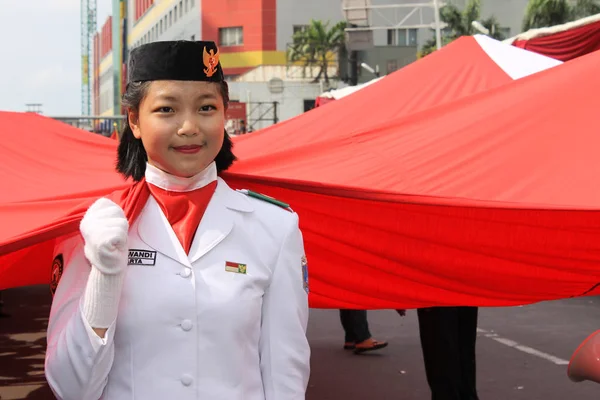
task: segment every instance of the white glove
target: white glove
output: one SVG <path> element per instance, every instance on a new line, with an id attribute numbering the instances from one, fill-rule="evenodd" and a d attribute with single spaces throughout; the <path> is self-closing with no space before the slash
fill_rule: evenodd
<path id="1" fill-rule="evenodd" d="M 127 266 L 128 256 L 127 238 L 128 234 L 128 222 L 123 211 L 117 204 L 105 198 L 100 198 L 87 211 L 80 225 L 80 230 L 85 242 L 84 251 L 86 257 L 92 266 L 83 298 L 82 311 L 91 328 L 109 328 L 117 317 L 119 302 L 124 279 L 124 271 Z"/>
<path id="2" fill-rule="evenodd" d="M 118 274 L 124 270 L 127 264 L 128 252 L 127 242 L 128 230 L 128 222 L 123 211 L 120 206 L 108 199 L 104 198 L 99 198 L 87 211 L 80 225 L 80 230 L 85 242 L 84 252 L 86 257 L 94 267 L 95 267 L 101 272 L 108 275 Z"/>

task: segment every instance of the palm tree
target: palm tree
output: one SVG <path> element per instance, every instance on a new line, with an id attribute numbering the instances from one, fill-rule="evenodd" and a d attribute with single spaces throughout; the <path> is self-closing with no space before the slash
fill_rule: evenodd
<path id="1" fill-rule="evenodd" d="M 597 0 L 578 0 L 574 7 L 572 9 L 572 16 L 573 20 L 582 18 L 600 13 L 600 5 Z"/>
<path id="2" fill-rule="evenodd" d="M 470 0 L 462 11 L 452 4 L 447 4 L 440 9 L 440 20 L 447 25 L 442 32 L 442 46 L 443 46 L 462 36 L 472 35 L 478 32 L 472 25 L 472 21 L 478 21 L 490 31 L 489 36 L 499 40 L 505 39 L 500 30 L 500 24 L 493 15 L 488 18 L 480 21 L 481 13 L 481 0 Z M 420 50 L 418 56 L 422 57 L 436 50 L 436 41 L 435 38 L 427 41 Z"/>
<path id="3" fill-rule="evenodd" d="M 288 60 L 292 62 L 301 62 L 305 67 L 312 66 L 316 66 L 320 67 L 319 72 L 313 82 L 318 82 L 323 75 L 325 82 L 329 83 L 328 68 L 331 63 L 332 54 L 339 53 L 345 44 L 345 34 L 346 22 L 340 22 L 329 28 L 329 22 L 324 23 L 318 20 L 311 20 L 310 24 L 304 29 L 293 34 L 293 42 L 290 46 L 287 53 Z"/>
<path id="4" fill-rule="evenodd" d="M 565 0 L 530 0 L 523 21 L 523 32 L 535 28 L 549 27 L 559 25 L 591 15 L 600 13 L 600 5 L 597 0 L 577 0 L 573 5 L 573 1 Z"/>
<path id="5" fill-rule="evenodd" d="M 562 24 L 568 22 L 571 18 L 571 7 L 567 0 L 530 0 L 528 4 L 523 22 L 523 32 L 534 28 L 547 27 Z"/>

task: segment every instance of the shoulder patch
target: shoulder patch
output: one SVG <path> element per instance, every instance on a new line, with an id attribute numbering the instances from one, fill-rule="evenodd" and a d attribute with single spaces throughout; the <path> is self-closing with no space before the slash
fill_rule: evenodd
<path id="1" fill-rule="evenodd" d="M 309 291 L 309 282 L 308 269 L 308 265 L 306 256 L 302 256 L 301 261 L 302 268 L 303 282 L 303 288 L 308 295 Z"/>
<path id="2" fill-rule="evenodd" d="M 293 212 L 289 204 L 285 203 L 274 198 L 263 194 L 244 189 L 238 189 L 237 191 L 246 195 L 250 197 L 258 199 L 278 206 L 291 212 Z"/>
<path id="3" fill-rule="evenodd" d="M 51 275 L 50 290 L 53 297 L 54 295 L 63 272 L 63 254 L 58 254 L 54 259 L 52 265 L 51 271 Z"/>

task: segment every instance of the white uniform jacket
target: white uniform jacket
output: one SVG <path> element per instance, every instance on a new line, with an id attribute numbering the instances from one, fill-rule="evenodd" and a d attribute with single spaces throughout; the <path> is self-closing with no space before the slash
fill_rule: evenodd
<path id="1" fill-rule="evenodd" d="M 49 322 L 46 377 L 55 395 L 62 400 L 304 400 L 308 381 L 310 351 L 305 332 L 308 318 L 308 296 L 303 273 L 304 249 L 297 214 L 230 189 L 221 178 L 197 231 L 188 257 L 184 251 L 159 206 L 152 196 L 128 233 L 129 260 L 116 323 L 111 326 L 103 340 L 95 334 L 81 313 L 81 301 L 91 267 L 83 253 L 83 240 L 79 234 L 57 241 L 55 265 L 62 265 L 62 275 L 54 296 Z"/>

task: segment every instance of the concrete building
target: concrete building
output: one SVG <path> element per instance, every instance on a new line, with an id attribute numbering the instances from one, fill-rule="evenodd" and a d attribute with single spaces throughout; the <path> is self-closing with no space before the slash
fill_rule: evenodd
<path id="1" fill-rule="evenodd" d="M 200 40 L 201 32 L 201 14 L 202 0 L 127 0 L 127 46 L 131 49 L 143 44 L 156 41 L 183 40 Z"/>
<path id="2" fill-rule="evenodd" d="M 260 65 L 286 65 L 286 50 L 294 31 L 308 24 L 311 18 L 326 20 L 330 20 L 334 23 L 343 20 L 339 0 L 229 0 L 225 1 L 203 0 L 127 0 L 128 12 L 128 44 L 130 48 L 146 43 L 159 40 L 211 40 L 217 42 L 220 47 L 221 59 L 226 75 L 231 76 L 240 75 Z"/>
<path id="3" fill-rule="evenodd" d="M 287 61 L 286 52 L 291 43 L 294 32 L 304 29 L 312 19 L 327 21 L 334 24 L 345 19 L 340 0 L 113 0 L 113 14 L 120 11 L 119 5 L 123 3 L 125 12 L 114 22 L 109 18 L 98 35 L 99 61 L 95 66 L 94 106 L 99 115 L 121 114 L 119 99 L 124 87 L 125 66 L 120 64 L 130 50 L 142 44 L 164 40 L 212 40 L 219 44 L 221 61 L 232 91 L 232 98 L 246 104 L 247 123 L 258 129 L 269 123 L 262 116 L 252 123 L 252 111 L 277 100 L 275 122 L 305 112 L 316 97 L 325 88 L 305 77 L 306 69 L 299 74 Z M 414 26 L 434 23 L 433 8 L 404 7 L 378 10 L 370 13 L 370 25 L 382 28 L 373 30 L 373 46 L 358 52 L 358 62 L 378 69 L 381 75 L 390 73 L 414 61 L 418 50 L 424 42 L 433 37 L 433 30 Z M 518 33 L 528 0 L 482 0 L 482 19 L 494 14 L 502 25 L 503 33 L 508 36 Z M 372 0 L 373 5 L 407 5 L 418 3 L 430 3 L 431 0 Z M 332 72 L 347 81 L 349 73 L 347 58 L 343 54 L 339 61 L 339 68 Z M 375 75 L 359 67 L 359 83 L 371 80 Z M 469 0 L 446 0 L 462 8 Z M 114 58 L 112 50 L 114 44 L 120 45 Z M 345 86 L 343 82 L 334 82 L 332 88 Z M 281 92 L 274 92 L 274 87 L 280 88 Z M 266 111 L 256 112 L 263 115 Z"/>
<path id="4" fill-rule="evenodd" d="M 426 41 L 434 37 L 434 31 L 430 28 L 416 28 L 416 26 L 426 24 L 434 24 L 434 12 L 432 7 L 414 7 L 409 5 L 432 4 L 432 0 L 371 0 L 372 6 L 403 5 L 407 7 L 373 9 L 370 13 L 369 18 L 370 25 L 376 27 L 390 27 L 386 29 L 373 29 L 373 42 L 375 46 L 389 45 L 394 46 L 415 46 L 420 49 Z M 520 33 L 522 20 L 529 0 L 481 0 L 482 8 L 480 18 L 484 19 L 493 15 L 497 18 L 502 28 L 502 32 L 506 37 Z M 462 10 L 469 0 L 440 0 L 439 4 L 453 4 Z M 400 29 L 393 27 L 402 21 Z"/>
<path id="5" fill-rule="evenodd" d="M 311 19 L 328 20 L 333 24 L 342 20 L 340 0 L 177 0 L 124 0 L 126 6 L 123 21 L 116 19 L 111 28 L 101 28 L 110 30 L 113 36 L 109 39 L 118 44 L 114 39 L 120 32 L 125 38 L 124 55 L 137 46 L 154 41 L 171 40 L 212 40 L 219 44 L 221 62 L 228 79 L 233 81 L 251 71 L 265 66 L 276 67 L 288 67 L 286 52 L 294 32 L 307 26 Z M 111 54 L 101 51 L 99 55 L 100 59 L 94 94 L 95 105 L 99 113 L 120 112 L 120 106 L 117 101 L 107 103 L 107 98 L 118 98 L 114 90 L 123 79 L 125 69 Z M 308 89 L 297 89 L 303 83 L 294 77 L 283 76 L 284 80 L 294 80 L 293 84 L 286 84 L 287 89 L 295 86 L 296 90 L 286 90 L 285 99 L 277 110 L 278 114 L 272 120 L 278 120 L 299 114 L 305 110 L 305 100 L 314 100 L 321 85 L 313 85 Z M 258 110 L 264 104 L 272 102 L 273 94 L 268 91 L 268 82 L 253 82 L 242 88 L 232 88 L 235 97 L 250 90 L 253 94 L 247 108 L 249 119 L 253 114 L 262 115 Z M 118 9 L 119 0 L 113 0 L 113 12 Z M 120 24 L 125 25 L 125 35 L 119 28 Z M 295 94 L 298 98 L 294 102 L 289 98 Z M 100 41 L 104 38 L 104 33 L 99 33 Z M 113 91 L 109 91 L 111 78 Z M 120 58 L 121 48 L 116 53 Z M 109 71 L 112 66 L 112 79 Z M 120 90 L 125 89 L 121 83 Z"/>
<path id="6" fill-rule="evenodd" d="M 92 63 L 93 67 L 92 82 L 92 108 L 94 116 L 110 116 L 114 115 L 115 106 L 114 101 L 114 77 L 112 43 L 112 21 L 112 17 L 108 17 L 102 26 L 99 32 L 94 36 L 93 45 L 93 58 Z M 109 123 L 103 121 L 99 121 L 95 129 L 102 132 L 109 132 L 112 128 Z"/>

